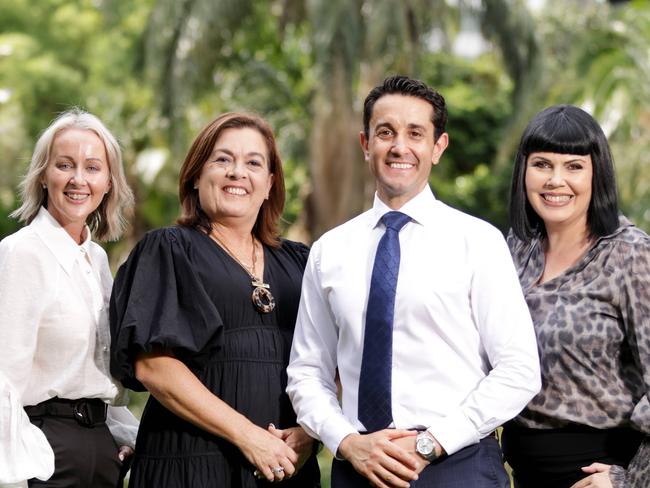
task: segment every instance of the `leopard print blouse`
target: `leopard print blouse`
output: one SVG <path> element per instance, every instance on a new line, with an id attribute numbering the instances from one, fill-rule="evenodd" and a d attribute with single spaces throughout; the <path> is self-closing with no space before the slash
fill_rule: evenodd
<path id="1" fill-rule="evenodd" d="M 598 428 L 631 427 L 650 435 L 650 237 L 621 216 L 618 229 L 612 234 L 598 239 L 576 264 L 559 276 L 542 284 L 537 284 L 544 268 L 544 254 L 541 239 L 534 239 L 529 243 L 520 242 L 511 231 L 508 241 L 535 327 L 542 371 L 542 390 L 515 420 L 525 427 L 542 429 L 563 427 L 571 422 Z M 613 468 L 610 476 L 616 487 L 650 487 L 650 437 L 646 437 L 626 472 L 620 467 Z"/>

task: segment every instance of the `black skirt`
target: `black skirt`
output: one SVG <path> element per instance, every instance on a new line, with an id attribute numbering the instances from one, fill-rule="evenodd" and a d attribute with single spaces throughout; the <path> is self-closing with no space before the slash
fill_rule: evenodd
<path id="1" fill-rule="evenodd" d="M 502 437 L 502 447 L 505 458 L 513 470 L 513 476 L 518 488 L 568 488 L 578 481 L 589 476 L 580 469 L 595 462 L 613 465 L 618 465 L 626 468 L 638 449 L 644 434 L 629 428 L 605 429 L 597 429 L 583 425 L 573 424 L 560 429 L 532 429 L 522 427 L 511 421 L 504 426 Z"/>

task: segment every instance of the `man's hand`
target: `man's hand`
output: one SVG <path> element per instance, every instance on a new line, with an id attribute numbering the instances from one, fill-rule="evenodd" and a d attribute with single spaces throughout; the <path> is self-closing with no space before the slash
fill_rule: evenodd
<path id="1" fill-rule="evenodd" d="M 365 435 L 353 434 L 346 436 L 340 444 L 338 450 L 341 456 L 352 464 L 355 469 L 370 481 L 372 485 L 381 488 L 409 488 L 411 481 L 418 479 L 418 474 L 424 467 L 425 461 L 399 444 L 406 445 L 407 441 L 403 440 L 397 443 L 391 441 L 398 439 L 409 439 L 413 443 L 417 432 L 406 430 L 385 429 L 374 433 Z"/>
<path id="2" fill-rule="evenodd" d="M 420 466 L 416 471 L 419 475 L 424 468 L 430 464 L 430 462 L 420 456 L 416 451 L 416 441 L 415 436 L 411 435 L 393 439 L 392 442 L 398 445 L 410 454 L 411 454 L 419 460 Z M 436 446 L 436 456 L 439 457 L 445 452 L 434 437 L 434 441 Z"/>
<path id="3" fill-rule="evenodd" d="M 599 463 L 593 463 L 589 466 L 581 468 L 583 472 L 592 474 L 574 484 L 571 488 L 613 488 L 609 476 L 610 465 Z"/>

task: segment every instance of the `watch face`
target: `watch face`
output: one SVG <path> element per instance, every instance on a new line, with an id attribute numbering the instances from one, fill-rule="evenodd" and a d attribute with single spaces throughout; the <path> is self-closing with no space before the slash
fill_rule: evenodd
<path id="1" fill-rule="evenodd" d="M 423 435 L 417 437 L 416 444 L 416 451 L 424 456 L 430 456 L 434 450 L 435 446 L 434 445 L 434 441 L 427 435 Z"/>

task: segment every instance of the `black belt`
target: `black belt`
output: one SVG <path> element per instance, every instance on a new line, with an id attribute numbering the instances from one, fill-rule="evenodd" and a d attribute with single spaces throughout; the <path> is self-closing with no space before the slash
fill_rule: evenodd
<path id="1" fill-rule="evenodd" d="M 91 427 L 105 423 L 107 411 L 107 404 L 99 399 L 88 399 L 84 398 L 75 400 L 63 399 L 56 397 L 49 400 L 45 401 L 33 406 L 27 406 L 23 408 L 30 418 L 36 418 L 50 416 L 75 419 L 78 423 L 84 426 Z"/>

